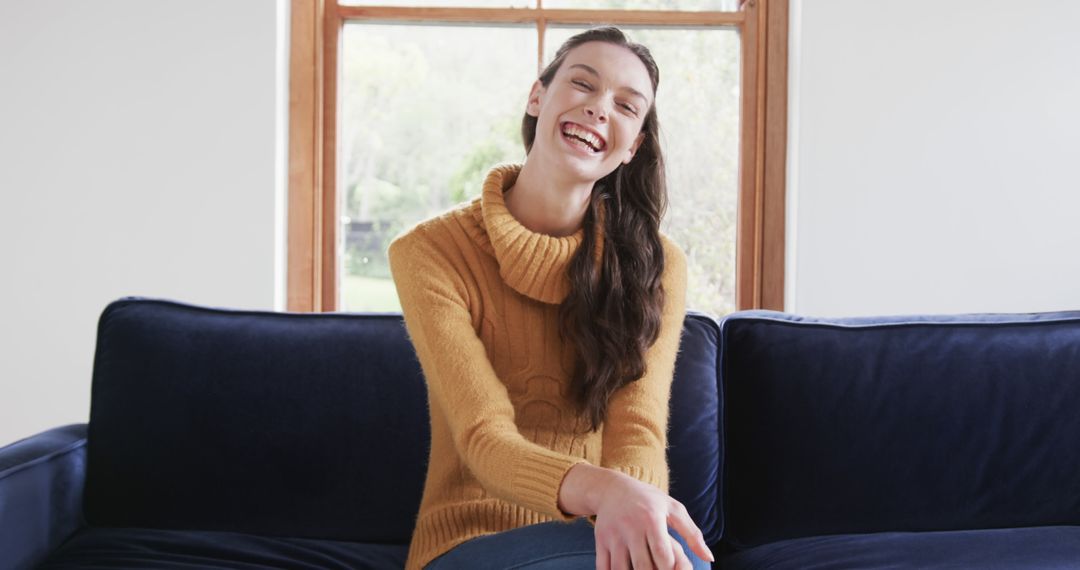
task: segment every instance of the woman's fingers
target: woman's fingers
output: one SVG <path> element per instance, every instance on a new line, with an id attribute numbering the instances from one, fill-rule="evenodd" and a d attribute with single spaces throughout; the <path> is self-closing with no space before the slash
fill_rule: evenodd
<path id="1" fill-rule="evenodd" d="M 647 537 L 652 560 L 655 566 L 659 570 L 671 570 L 675 565 L 676 557 L 671 547 L 671 536 L 667 531 L 666 525 L 662 527 L 654 527 L 650 528 Z M 677 549 L 681 551 L 682 547 L 676 542 Z"/>
<path id="2" fill-rule="evenodd" d="M 596 570 L 611 570 L 612 566 L 611 564 L 609 551 L 605 546 L 597 542 L 596 547 Z"/>
<path id="3" fill-rule="evenodd" d="M 596 549 L 597 551 L 597 570 L 632 570 L 629 550 L 627 545 L 616 538 L 606 535 L 602 537 L 600 533 L 597 533 Z"/>
<path id="4" fill-rule="evenodd" d="M 655 570 L 656 566 L 653 564 L 652 557 L 646 535 L 640 535 L 634 537 L 629 546 L 630 555 L 633 570 Z"/>
<path id="5" fill-rule="evenodd" d="M 686 540 L 692 551 L 702 559 L 712 562 L 714 559 L 705 541 L 701 532 L 693 521 L 689 514 L 681 503 L 677 503 L 678 507 L 676 511 L 671 513 L 668 518 L 668 524 L 672 527 Z"/>
<path id="6" fill-rule="evenodd" d="M 669 534 L 668 537 L 671 544 L 674 550 L 676 561 L 674 568 L 677 570 L 692 570 L 693 568 L 692 564 L 684 551 L 681 543 L 673 536 Z"/>
<path id="7" fill-rule="evenodd" d="M 619 545 L 618 548 L 611 550 L 611 570 L 633 570 L 630 558 L 630 551 L 626 545 Z"/>

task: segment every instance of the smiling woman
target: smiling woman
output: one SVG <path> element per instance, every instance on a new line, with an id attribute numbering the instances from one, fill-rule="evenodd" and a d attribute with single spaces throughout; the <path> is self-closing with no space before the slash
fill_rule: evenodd
<path id="1" fill-rule="evenodd" d="M 651 194 L 657 211 L 653 213 L 658 224 L 666 204 L 666 174 L 656 135 L 658 128 L 657 113 L 649 98 L 645 99 L 647 114 L 636 113 L 628 102 L 627 92 L 654 92 L 660 71 L 648 69 L 638 54 L 622 46 L 604 41 L 587 41 L 556 57 L 532 87 L 523 132 L 528 158 L 517 184 L 536 188 L 542 186 L 563 186 L 572 194 L 569 209 L 577 209 L 566 213 L 572 226 L 580 225 L 587 199 L 593 195 L 603 195 L 592 191 L 596 182 L 614 173 L 627 176 L 610 178 L 610 185 L 623 181 L 629 184 L 653 185 L 657 190 Z M 599 161 L 565 161 L 565 152 L 548 144 L 557 131 L 566 144 Z M 642 177 L 633 177 L 620 165 L 629 165 L 642 142 L 651 134 L 648 156 L 641 166 L 629 166 Z M 595 140 L 596 148 L 575 144 L 575 137 L 567 136 L 567 124 L 571 131 Z M 543 192 L 547 202 L 566 203 L 566 198 L 551 192 Z M 591 70 L 596 87 L 584 80 L 585 69 Z M 518 200 L 518 194 L 508 199 L 508 206 L 514 210 L 511 200 Z"/>
<path id="2" fill-rule="evenodd" d="M 406 564 L 407 569 L 526 567 L 534 563 L 570 568 L 707 568 L 712 554 L 685 507 L 670 496 L 666 453 L 669 398 L 686 307 L 687 265 L 684 250 L 658 228 L 667 206 L 667 182 L 655 99 L 660 73 L 650 51 L 613 27 L 592 28 L 569 38 L 531 86 L 520 125 L 526 160 L 489 166 L 480 196 L 413 225 L 395 237 L 387 250 L 407 329 L 427 381 L 432 438 L 427 478 Z"/>

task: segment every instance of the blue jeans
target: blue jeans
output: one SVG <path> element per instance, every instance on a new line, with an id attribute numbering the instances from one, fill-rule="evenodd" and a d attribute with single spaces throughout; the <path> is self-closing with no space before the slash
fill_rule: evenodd
<path id="1" fill-rule="evenodd" d="M 556 521 L 535 524 L 490 535 L 481 536 L 462 543 L 435 559 L 426 566 L 424 570 L 504 570 L 519 569 L 542 570 L 596 570 L 596 548 L 594 530 L 586 518 L 580 518 L 571 523 Z M 687 543 L 675 530 L 669 527 L 668 531 L 681 545 L 695 570 L 711 569 L 711 565 L 692 552 Z"/>

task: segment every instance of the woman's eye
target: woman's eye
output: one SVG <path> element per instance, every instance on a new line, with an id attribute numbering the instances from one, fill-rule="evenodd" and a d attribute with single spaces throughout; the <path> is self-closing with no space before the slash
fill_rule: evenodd
<path id="1" fill-rule="evenodd" d="M 580 86 L 587 89 L 591 90 L 591 86 L 584 82 L 575 79 L 572 83 Z M 633 107 L 627 104 L 621 104 L 621 106 L 626 109 L 630 112 L 635 115 L 637 114 Z"/>

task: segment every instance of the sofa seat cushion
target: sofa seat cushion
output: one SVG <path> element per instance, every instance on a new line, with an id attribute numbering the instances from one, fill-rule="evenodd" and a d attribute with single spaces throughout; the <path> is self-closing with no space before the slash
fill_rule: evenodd
<path id="1" fill-rule="evenodd" d="M 849 568 L 869 569 L 946 568 L 1023 569 L 1075 568 L 1080 560 L 1080 526 L 1045 526 L 1039 527 L 927 532 L 890 532 L 807 537 L 773 542 L 725 556 L 721 561 L 721 568 L 742 570 L 759 569 L 781 570 L 785 569 L 818 570 Z"/>
<path id="2" fill-rule="evenodd" d="M 404 567 L 408 546 L 396 544 L 377 544 L 324 540 L 262 536 L 232 532 L 93 527 L 84 527 L 71 536 L 37 568 L 46 569 L 96 568 L 215 569 L 255 570 L 260 569 L 398 569 Z"/>

